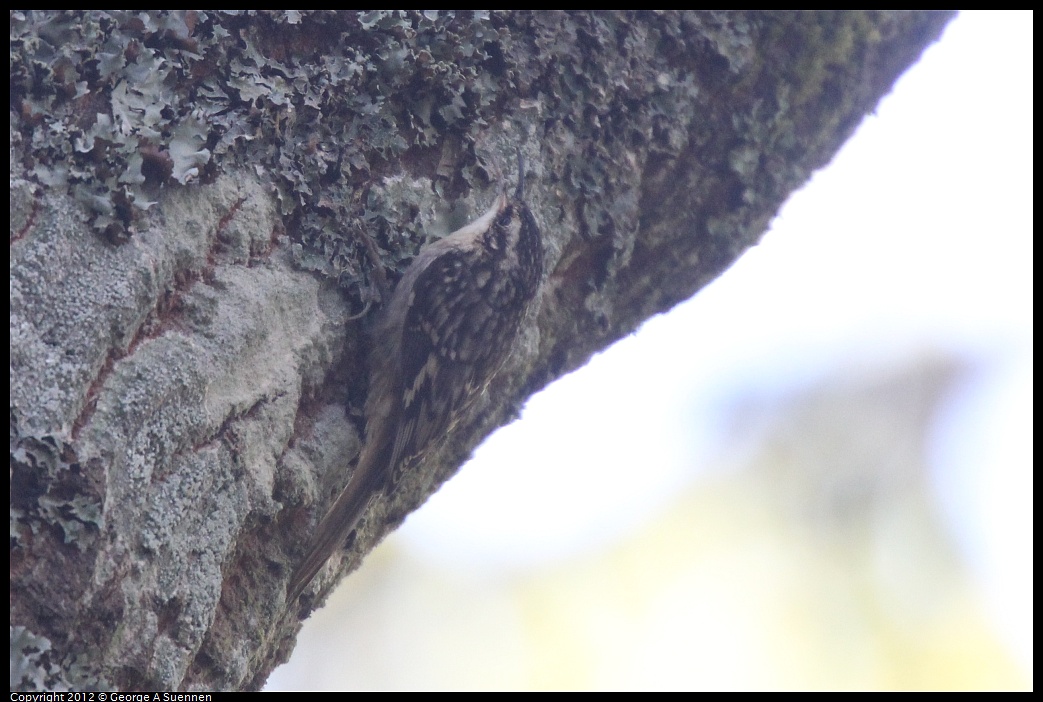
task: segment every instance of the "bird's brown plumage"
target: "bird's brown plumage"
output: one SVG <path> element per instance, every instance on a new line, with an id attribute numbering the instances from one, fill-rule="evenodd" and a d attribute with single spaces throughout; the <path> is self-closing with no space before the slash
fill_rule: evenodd
<path id="1" fill-rule="evenodd" d="M 388 489 L 406 472 L 418 466 L 434 445 L 458 422 L 510 355 L 520 323 L 539 286 L 543 268 L 543 250 L 539 229 L 523 198 L 523 165 L 519 154 L 519 187 L 512 198 L 502 192 L 489 210 L 472 223 L 425 247 L 403 275 L 376 329 L 371 365 L 370 388 L 366 406 L 366 441 L 350 480 L 318 527 L 308 553 L 294 572 L 288 587 L 289 600 L 295 600 L 329 558 L 343 544 L 357 524 L 372 497 Z"/>

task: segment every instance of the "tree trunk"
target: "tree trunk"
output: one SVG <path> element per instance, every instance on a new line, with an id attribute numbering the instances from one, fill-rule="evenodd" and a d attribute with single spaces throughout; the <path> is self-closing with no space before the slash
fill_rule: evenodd
<path id="1" fill-rule="evenodd" d="M 256 689 L 290 652 L 301 619 L 338 580 L 336 572 L 319 578 L 319 596 L 287 603 L 284 588 L 318 521 L 345 483 L 361 443 L 369 330 L 388 291 L 426 239 L 446 233 L 484 209 L 514 172 L 516 149 L 526 156 L 528 202 L 542 230 L 547 274 L 510 360 L 467 420 L 457 425 L 418 473 L 372 506 L 338 565 L 345 574 L 452 473 L 485 435 L 513 416 L 526 397 L 707 284 L 757 241 L 787 195 L 823 166 L 901 73 L 941 31 L 952 14 L 923 12 L 719 13 L 154 12 L 11 14 L 11 601 L 13 689 Z"/>

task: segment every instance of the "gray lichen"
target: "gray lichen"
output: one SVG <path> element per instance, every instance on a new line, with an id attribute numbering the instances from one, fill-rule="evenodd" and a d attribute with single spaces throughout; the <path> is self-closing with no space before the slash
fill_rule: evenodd
<path id="1" fill-rule="evenodd" d="M 141 212 L 155 205 L 161 189 L 211 181 L 231 159 L 265 170 L 280 190 L 283 214 L 301 219 L 300 240 L 324 255 L 323 271 L 359 279 L 359 250 L 334 222 L 369 223 L 384 216 L 382 209 L 350 212 L 351 199 L 336 197 L 373 177 L 375 169 L 398 160 L 406 151 L 438 147 L 449 132 L 465 133 L 492 118 L 511 83 L 500 46 L 511 37 L 504 16 L 492 17 L 488 12 L 374 11 L 363 13 L 310 12 L 84 11 L 28 11 L 11 13 L 11 96 L 18 129 L 27 144 L 25 168 L 43 185 L 65 187 L 92 212 L 94 228 L 118 242 L 137 231 Z"/>
<path id="2" fill-rule="evenodd" d="M 10 626 L 10 691 L 41 691 L 56 692 L 73 690 L 80 691 L 112 690 L 112 686 L 93 672 L 80 665 L 74 660 L 66 660 L 56 654 L 49 639 L 35 634 L 23 626 Z"/>

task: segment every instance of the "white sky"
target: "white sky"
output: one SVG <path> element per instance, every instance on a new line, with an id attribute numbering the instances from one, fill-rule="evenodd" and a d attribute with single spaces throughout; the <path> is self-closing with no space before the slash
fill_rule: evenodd
<path id="1" fill-rule="evenodd" d="M 777 392 L 825 375 L 856 353 L 861 356 L 926 346 L 991 357 L 996 369 L 943 434 L 964 436 L 957 448 L 945 441 L 939 450 L 952 463 L 940 480 L 939 495 L 965 548 L 991 572 L 1021 564 L 1021 577 L 1031 589 L 1031 555 L 1032 212 L 1032 13 L 966 12 L 951 23 L 941 41 L 929 49 L 830 164 L 789 200 L 762 241 L 709 287 L 529 400 L 521 420 L 492 436 L 454 479 L 408 520 L 398 535 L 419 552 L 474 568 L 522 567 L 561 558 L 610 539 L 654 510 L 691 479 L 693 432 L 703 432 L 707 453 L 719 437 L 715 411 L 737 392 Z M 641 465 L 641 481 L 627 479 Z"/>

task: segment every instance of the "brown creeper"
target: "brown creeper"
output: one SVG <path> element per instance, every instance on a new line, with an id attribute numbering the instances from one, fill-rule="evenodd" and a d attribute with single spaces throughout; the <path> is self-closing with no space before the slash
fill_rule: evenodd
<path id="1" fill-rule="evenodd" d="M 395 484 L 404 473 L 418 465 L 431 447 L 459 421 L 473 401 L 481 394 L 509 356 L 522 318 L 539 287 L 543 266 L 543 248 L 538 226 L 523 197 L 523 163 L 519 152 L 519 182 L 513 198 L 502 192 L 489 210 L 473 222 L 424 248 L 404 273 L 375 332 L 369 392 L 366 405 L 366 440 L 353 474 L 328 514 L 318 526 L 314 543 L 288 585 L 289 602 L 295 600 L 336 549 L 342 546 L 359 521 L 371 498 Z"/>

